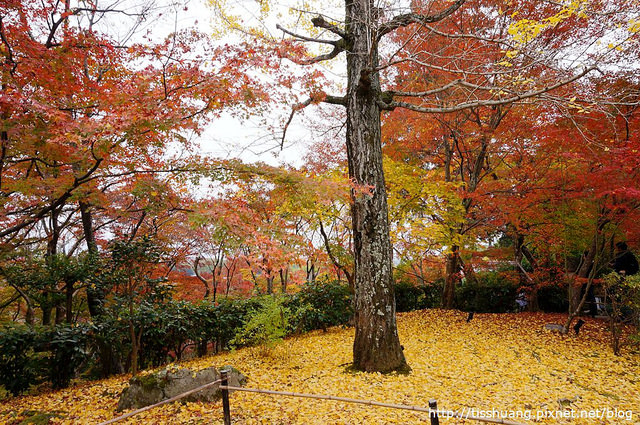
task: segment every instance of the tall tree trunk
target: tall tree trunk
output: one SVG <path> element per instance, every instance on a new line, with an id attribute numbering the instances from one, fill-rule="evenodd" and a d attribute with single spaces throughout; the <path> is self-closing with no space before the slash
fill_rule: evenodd
<path id="1" fill-rule="evenodd" d="M 55 319 L 55 324 L 57 325 L 65 322 L 66 316 L 66 312 L 65 308 L 63 304 L 62 305 L 60 300 L 56 303 L 55 312 L 56 312 Z"/>
<path id="2" fill-rule="evenodd" d="M 397 331 L 394 292 L 392 281 L 392 252 L 389 234 L 387 199 L 382 163 L 380 108 L 377 101 L 380 96 L 380 84 L 377 70 L 378 60 L 375 7 L 372 0 L 354 0 L 346 2 L 346 31 L 350 36 L 352 45 L 347 58 L 347 119 L 346 140 L 348 159 L 349 176 L 355 187 L 351 189 L 355 272 L 355 337 L 353 349 L 354 366 L 357 370 L 385 372 L 407 368 Z"/>
<path id="3" fill-rule="evenodd" d="M 533 278 L 527 272 L 522 264 L 525 256 L 534 270 L 537 264 L 532 255 L 524 244 L 524 235 L 519 233 L 514 228 L 514 254 L 515 268 L 519 275 L 520 288 L 528 288 L 525 290 L 527 297 L 527 310 L 535 312 L 539 310 L 538 297 L 537 293 L 538 289 L 537 285 Z"/>
<path id="4" fill-rule="evenodd" d="M 225 264 L 226 274 L 226 281 L 225 296 L 227 297 L 229 296 L 230 288 L 232 284 L 233 277 L 235 273 L 237 262 L 237 257 L 234 257 L 230 265 L 227 266 L 228 262 Z"/>
<path id="5" fill-rule="evenodd" d="M 528 306 L 529 311 L 539 311 L 540 309 L 539 305 L 538 290 L 538 286 L 529 275 L 529 279 L 532 281 L 533 289 L 529 295 Z M 522 245 L 521 250 L 524 256 L 528 261 L 535 272 L 538 268 L 538 263 L 533 255 L 526 245 Z"/>
<path id="6" fill-rule="evenodd" d="M 59 208 L 53 208 L 50 214 L 50 233 L 48 237 L 45 259 L 47 265 L 48 273 L 53 273 L 53 263 L 54 259 L 57 254 L 57 248 L 59 241 L 61 228 L 59 226 L 58 220 L 60 212 Z M 57 282 L 49 282 L 49 286 L 45 289 L 44 300 L 41 304 L 42 312 L 42 324 L 46 326 L 50 325 L 54 317 L 53 314 L 54 309 L 56 310 L 55 323 L 60 323 L 59 320 L 63 315 L 59 312 L 59 302 L 57 299 Z"/>
<path id="7" fill-rule="evenodd" d="M 586 251 L 581 261 L 575 274 L 577 279 L 569 284 L 569 309 L 567 321 L 565 325 L 565 332 L 567 332 L 574 318 L 579 315 L 589 295 L 589 291 L 597 274 L 600 259 L 602 256 L 602 252 L 606 247 L 603 233 L 605 226 L 611 221 L 606 216 L 607 208 L 600 208 L 599 215 L 595 231 L 588 251 Z M 586 285 L 582 283 L 586 278 L 588 280 Z M 594 305 L 589 308 L 597 308 Z"/>
<path id="8" fill-rule="evenodd" d="M 79 201 L 79 206 L 84 235 L 87 246 L 88 252 L 93 253 L 97 253 L 98 249 L 97 244 L 95 239 L 95 235 L 93 227 L 92 213 L 90 209 L 90 205 L 85 201 Z"/>
<path id="9" fill-rule="evenodd" d="M 95 235 L 93 227 L 93 222 L 92 213 L 90 209 L 90 205 L 84 201 L 79 201 L 79 205 L 84 236 L 88 251 L 89 254 L 92 259 L 97 259 L 98 255 L 98 247 L 95 239 Z M 87 300 L 89 312 L 92 318 L 94 319 L 103 313 L 104 297 L 101 289 L 89 286 L 87 289 Z"/>
<path id="10" fill-rule="evenodd" d="M 281 292 L 282 294 L 286 294 L 287 290 L 288 277 L 289 271 L 288 267 L 284 267 L 286 268 L 280 269 L 279 273 L 281 282 Z"/>
<path id="11" fill-rule="evenodd" d="M 25 301 L 26 306 L 25 319 L 25 323 L 30 326 L 33 326 L 35 322 L 35 312 L 32 305 L 32 302 L 27 294 L 18 287 L 12 285 L 14 288 Z"/>
<path id="12" fill-rule="evenodd" d="M 3 183 L 3 179 L 7 155 L 8 145 L 8 132 L 4 129 L 0 131 L 0 190 L 4 190 Z M 2 112 L 2 119 L 4 122 L 8 122 L 9 114 L 6 112 Z M 3 83 L 1 86 L 2 92 L 5 92 L 6 88 L 6 84 Z"/>
<path id="13" fill-rule="evenodd" d="M 272 270 L 268 270 L 267 275 L 266 286 L 267 284 L 266 290 L 268 295 L 272 295 L 273 293 L 273 284 L 275 277 L 276 276 L 272 276 L 271 271 Z"/>
<path id="14" fill-rule="evenodd" d="M 459 255 L 459 247 L 453 244 L 451 253 L 447 254 L 445 268 L 445 285 L 444 287 L 442 304 L 444 308 L 449 309 L 454 308 L 455 298 L 455 291 L 459 277 L 460 266 Z"/>
<path id="15" fill-rule="evenodd" d="M 224 266 L 225 261 L 225 257 L 222 245 L 221 243 L 218 248 L 216 259 L 213 265 L 212 276 L 213 296 L 212 300 L 215 304 L 217 297 L 218 289 L 220 284 L 222 280 L 222 270 Z"/>
<path id="16" fill-rule="evenodd" d="M 50 294 L 46 294 L 45 297 L 46 302 L 41 304 L 42 314 L 42 324 L 43 326 L 47 326 L 51 325 L 52 314 L 53 308 L 50 304 Z"/>
<path id="17" fill-rule="evenodd" d="M 210 294 L 210 290 L 208 280 L 200 274 L 199 267 L 200 262 L 202 259 L 202 257 L 197 257 L 194 261 L 193 266 L 193 270 L 196 276 L 200 281 L 203 285 L 205 289 L 204 297 L 202 298 L 206 300 L 209 296 Z"/>
<path id="18" fill-rule="evenodd" d="M 317 274 L 317 271 L 315 265 L 315 260 L 310 260 L 308 259 L 306 263 L 306 282 L 310 284 L 315 282 Z"/>
<path id="19" fill-rule="evenodd" d="M 98 338 L 97 342 L 101 367 L 101 373 L 102 377 L 107 377 L 114 374 L 123 373 L 124 369 L 119 357 L 111 344 Z M 90 204 L 85 201 L 79 201 L 79 206 L 84 236 L 88 252 L 92 260 L 97 260 L 99 255 L 98 248 L 95 238 L 95 234 L 93 226 L 93 217 Z M 94 321 L 104 313 L 105 293 L 103 288 L 97 288 L 89 286 L 87 289 L 87 302 L 90 315 Z"/>
<path id="20" fill-rule="evenodd" d="M 73 322 L 73 302 L 74 288 L 74 284 L 73 280 L 69 279 L 65 282 L 66 303 L 65 301 L 66 322 L 70 324 Z"/>
<path id="21" fill-rule="evenodd" d="M 598 253 L 603 241 L 602 230 L 609 220 L 602 220 L 602 222 L 599 221 L 595 232 L 588 250 L 585 252 L 577 269 L 574 275 L 578 278 L 575 282 L 570 282 L 568 290 L 569 306 L 569 311 L 570 315 L 579 313 L 578 309 L 581 304 L 581 296 L 583 292 L 584 280 L 593 275 L 594 269 L 598 267 L 597 263 Z"/>
<path id="22" fill-rule="evenodd" d="M 138 366 L 139 340 L 136 333 L 135 324 L 133 320 L 134 314 L 134 302 L 133 298 L 134 294 L 134 289 L 132 279 L 130 276 L 128 284 L 128 294 L 129 298 L 128 302 L 129 316 L 129 327 L 131 343 L 131 372 L 134 377 L 138 374 Z M 142 332 L 140 329 L 140 334 Z"/>
<path id="23" fill-rule="evenodd" d="M 131 372 L 134 377 L 138 374 L 138 354 L 139 350 L 138 341 L 133 322 L 130 319 L 129 323 L 131 344 Z"/>
<path id="24" fill-rule="evenodd" d="M 26 300 L 25 302 L 26 304 L 25 323 L 29 326 L 33 326 L 35 322 L 35 313 L 30 301 Z"/>

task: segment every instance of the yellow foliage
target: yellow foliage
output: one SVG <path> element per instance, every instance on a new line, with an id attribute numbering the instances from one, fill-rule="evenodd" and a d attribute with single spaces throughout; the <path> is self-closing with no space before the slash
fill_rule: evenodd
<path id="1" fill-rule="evenodd" d="M 587 318 L 579 336 L 561 335 L 544 330 L 544 323 L 561 323 L 566 316 L 546 314 L 477 314 L 471 322 L 466 323 L 466 314 L 458 311 L 430 310 L 398 315 L 400 337 L 413 372 L 407 376 L 347 372 L 344 367 L 350 363 L 353 329 L 333 329 L 288 339 L 270 356 L 260 356 L 256 350 L 246 349 L 187 362 L 183 365 L 194 369 L 232 364 L 249 377 L 248 387 L 346 397 L 427 407 L 429 399 L 437 399 L 439 408 L 459 411 L 471 408 L 537 412 L 574 411 L 578 413 L 607 409 L 632 413 L 632 420 L 547 418 L 536 421 L 518 420 L 523 423 L 562 424 L 606 424 L 637 423 L 640 419 L 640 359 L 637 354 L 627 353 L 620 357 L 613 356 L 609 347 L 606 322 Z M 429 424 L 428 414 L 336 402 L 236 392 L 230 396 L 233 424 Z M 26 410 L 61 411 L 65 418 L 53 418 L 52 423 L 77 424 L 94 424 L 117 416 L 115 409 L 119 394 L 126 385 L 128 375 L 106 380 L 86 383 L 70 389 L 11 399 L 0 405 L 0 423 L 20 423 Z M 222 403 L 205 403 L 169 404 L 143 413 L 120 423 L 137 424 L 198 424 L 222 423 Z M 440 421 L 447 424 L 468 424 L 476 422 L 451 419 Z"/>
<path id="2" fill-rule="evenodd" d="M 508 32 L 513 38 L 517 43 L 524 44 L 534 39 L 542 30 L 546 28 L 546 25 L 543 23 L 528 19 L 523 19 L 518 21 L 517 21 L 509 26 Z"/>
<path id="3" fill-rule="evenodd" d="M 388 193 L 389 216 L 392 222 L 391 235 L 392 241 L 395 246 L 404 242 L 404 248 L 418 253 L 418 257 L 422 256 L 427 247 L 439 248 L 443 246 L 461 245 L 460 235 L 453 230 L 465 221 L 465 211 L 459 193 L 460 184 L 453 182 L 445 182 L 433 178 L 433 170 L 429 171 L 385 157 L 384 162 L 384 169 L 387 182 Z"/>
<path id="4" fill-rule="evenodd" d="M 313 3 L 307 0 L 297 0 L 287 3 L 275 2 L 271 0 L 206 0 L 209 5 L 216 19 L 214 27 L 214 36 L 219 37 L 231 33 L 241 37 L 247 35 L 249 40 L 256 38 L 268 40 L 279 39 L 283 34 L 279 31 L 273 32 L 273 24 L 278 23 L 290 30 L 294 30 L 311 37 L 318 37 L 325 30 L 315 27 L 311 22 L 311 18 L 335 8 L 334 2 Z"/>
<path id="5" fill-rule="evenodd" d="M 505 55 L 506 57 L 512 59 L 510 58 L 514 58 L 520 52 L 517 50 L 510 50 L 505 53 Z"/>
<path id="6" fill-rule="evenodd" d="M 582 9 L 583 5 L 587 2 L 584 0 L 571 0 L 567 5 L 562 8 L 559 12 L 541 21 L 526 19 L 519 20 L 510 25 L 508 32 L 513 38 L 516 43 L 521 44 L 525 44 L 535 39 L 540 33 L 546 29 L 554 27 L 576 14 L 581 18 L 586 17 Z M 511 17 L 515 17 L 515 12 Z"/>

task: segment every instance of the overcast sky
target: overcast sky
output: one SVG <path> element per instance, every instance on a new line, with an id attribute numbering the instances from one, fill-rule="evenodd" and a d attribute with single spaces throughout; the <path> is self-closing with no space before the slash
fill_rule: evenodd
<path id="1" fill-rule="evenodd" d="M 240 158 L 247 162 L 263 161 L 273 165 L 287 164 L 297 166 L 301 165 L 305 153 L 311 141 L 312 135 L 302 124 L 301 116 L 297 117 L 288 129 L 284 149 L 280 150 L 280 140 L 275 139 L 265 127 L 264 119 L 269 124 L 277 124 L 279 118 L 290 111 L 280 108 L 279 115 L 275 113 L 269 117 L 254 117 L 246 121 L 242 121 L 227 114 L 223 114 L 221 118 L 215 120 L 197 140 L 203 152 L 217 158 Z M 206 0 L 174 0 L 175 6 L 164 9 L 159 19 L 150 19 L 144 31 L 150 30 L 156 42 L 163 38 L 176 29 L 196 28 L 204 33 L 213 34 L 213 10 L 206 4 Z M 159 0 L 161 2 L 171 3 L 171 0 Z M 270 109 L 277 112 L 277 105 Z"/>

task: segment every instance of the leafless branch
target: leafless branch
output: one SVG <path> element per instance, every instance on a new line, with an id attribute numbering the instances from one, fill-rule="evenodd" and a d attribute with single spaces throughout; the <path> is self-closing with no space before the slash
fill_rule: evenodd
<path id="1" fill-rule="evenodd" d="M 288 128 L 293 119 L 296 112 L 310 105 L 315 102 L 321 102 L 346 106 L 346 100 L 344 97 L 340 97 L 327 95 L 322 99 L 318 99 L 310 98 L 293 106 L 291 112 L 287 121 L 284 126 L 281 141 L 280 149 L 283 149 L 287 131 Z"/>
<path id="2" fill-rule="evenodd" d="M 381 105 L 382 109 L 391 110 L 399 107 L 418 112 L 425 113 L 449 113 L 477 107 L 496 106 L 514 103 L 523 100 L 539 96 L 546 93 L 568 84 L 581 78 L 597 68 L 593 66 L 585 69 L 581 72 L 567 79 L 558 82 L 552 85 L 535 90 L 528 91 L 505 98 L 478 100 L 469 102 L 465 102 L 452 106 L 426 107 L 406 102 L 394 101 Z"/>
<path id="3" fill-rule="evenodd" d="M 486 71 L 486 63 L 482 64 L 478 64 L 477 69 L 483 69 L 483 71 L 475 71 L 472 69 L 448 68 L 450 67 L 440 66 L 418 59 L 414 56 L 400 59 L 382 65 L 376 68 L 377 71 L 407 62 L 411 62 L 421 66 L 427 68 L 452 74 L 462 74 L 472 76 L 481 76 L 493 78 L 502 75 L 513 75 L 513 70 L 500 71 L 496 70 Z M 530 69 L 537 65 L 543 65 L 548 67 L 545 59 L 540 58 L 518 68 L 519 71 Z"/>
<path id="4" fill-rule="evenodd" d="M 127 12 L 126 10 L 112 9 L 107 8 L 105 9 L 101 9 L 77 7 L 70 10 L 73 14 L 77 14 L 81 12 L 101 13 L 116 13 L 132 17 L 144 17 L 145 15 L 144 13 L 136 12 Z"/>
<path id="5" fill-rule="evenodd" d="M 441 87 L 431 90 L 424 91 L 420 92 L 414 92 L 392 91 L 388 91 L 387 93 L 393 96 L 406 97 L 422 97 L 440 93 L 463 83 L 463 80 L 458 79 L 451 82 Z"/>
<path id="6" fill-rule="evenodd" d="M 491 43 L 506 44 L 511 45 L 506 38 L 490 38 L 484 37 L 474 34 L 469 34 L 465 33 L 457 34 L 446 33 L 438 30 L 432 26 L 428 25 L 424 25 L 429 31 L 439 36 L 452 39 L 472 39 Z"/>
<path id="7" fill-rule="evenodd" d="M 339 36 L 345 40 L 349 38 L 346 32 L 342 29 L 336 25 L 326 21 L 323 16 L 319 15 L 311 20 L 312 24 L 316 27 L 325 29 Z"/>
<path id="8" fill-rule="evenodd" d="M 292 109 L 288 119 L 284 126 L 283 130 L 283 134 L 281 140 L 280 149 L 283 150 L 287 131 L 289 126 L 293 119 L 295 114 L 298 110 L 302 109 L 308 106 L 314 101 L 310 98 L 305 101 L 294 105 Z"/>
<path id="9" fill-rule="evenodd" d="M 282 26 L 277 23 L 276 28 L 280 30 L 286 34 L 292 37 L 305 41 L 310 42 L 314 42 L 323 44 L 327 44 L 337 46 L 339 41 L 333 40 L 320 39 L 309 37 L 292 32 L 282 27 Z"/>
<path id="10" fill-rule="evenodd" d="M 409 13 L 396 16 L 386 23 L 379 26 L 377 38 L 379 40 L 387 34 L 397 29 L 405 27 L 414 23 L 424 25 L 440 21 L 448 17 L 464 4 L 466 0 L 458 0 L 447 8 L 433 15 L 426 15 L 415 13 Z"/>
<path id="11" fill-rule="evenodd" d="M 333 59 L 345 50 L 341 46 L 336 45 L 330 53 L 324 54 L 305 60 L 299 60 L 291 59 L 296 63 L 302 65 L 309 65 Z"/>

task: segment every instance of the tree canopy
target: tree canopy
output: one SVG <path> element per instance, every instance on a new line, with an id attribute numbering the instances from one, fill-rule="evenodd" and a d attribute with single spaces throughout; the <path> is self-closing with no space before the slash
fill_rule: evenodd
<path id="1" fill-rule="evenodd" d="M 175 298 L 216 303 L 227 297 L 293 292 L 323 279 L 345 281 L 354 293 L 354 368 L 366 371 L 408 370 L 396 328 L 396 281 L 439 288 L 444 308 L 459 307 L 462 285 L 477 284 L 484 272 L 504 273 L 536 308 L 537 291 L 552 284 L 567 284 L 571 311 L 579 305 L 581 283 L 605 272 L 616 241 L 626 240 L 634 249 L 639 242 L 640 82 L 638 78 L 640 7 L 636 1 L 428 0 L 407 2 L 352 1 L 331 5 L 211 2 L 210 13 L 217 17 L 216 36 L 180 29 L 161 41 L 138 31 L 143 23 L 157 20 L 158 10 L 151 3 L 134 6 L 79 0 L 33 2 L 14 0 L 0 5 L 0 310 L 6 319 L 46 325 L 94 319 L 128 299 L 132 353 L 143 330 L 133 323 L 137 303 L 158 288 L 150 283 L 167 281 L 176 284 Z M 322 131 L 298 168 L 208 157 L 199 150 L 198 137 L 221 114 L 270 118 L 272 110 L 287 107 L 291 114 L 263 126 L 276 147 L 292 136 L 286 131 L 295 119 L 327 105 L 313 125 Z M 100 273 L 117 259 L 117 247 L 129 249 L 147 243 L 163 255 L 119 268 L 121 272 L 143 270 L 126 287 Z"/>

